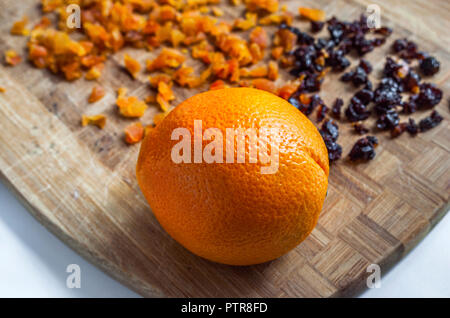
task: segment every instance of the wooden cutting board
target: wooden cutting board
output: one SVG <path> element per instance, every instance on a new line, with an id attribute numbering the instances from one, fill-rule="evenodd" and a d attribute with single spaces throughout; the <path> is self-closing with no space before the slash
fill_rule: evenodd
<path id="1" fill-rule="evenodd" d="M 256 266 L 236 267 L 216 264 L 193 255 L 170 238 L 158 224 L 137 186 L 134 170 L 139 146 L 124 145 L 122 131 L 130 122 L 117 116 L 114 104 L 116 88 L 123 85 L 142 98 L 149 94 L 145 73 L 135 82 L 121 69 L 123 51 L 108 62 L 100 82 L 107 90 L 107 96 L 96 104 L 87 104 L 87 98 L 94 83 L 81 80 L 69 83 L 45 70 L 39 70 L 24 62 L 13 68 L 0 66 L 0 85 L 8 90 L 0 96 L 0 170 L 4 181 L 42 224 L 84 257 L 118 280 L 144 296 L 164 296 L 281 297 L 318 296 L 323 297 L 355 295 L 365 287 L 368 264 L 379 263 L 384 273 L 418 243 L 443 216 L 449 207 L 450 172 L 449 109 L 450 40 L 448 36 L 450 5 L 448 1 L 284 1 L 294 13 L 299 5 L 323 7 L 327 13 L 346 20 L 358 17 L 368 3 L 379 3 L 383 22 L 396 30 L 385 46 L 367 55 L 376 68 L 374 76 L 379 78 L 385 55 L 394 39 L 405 35 L 419 43 L 421 49 L 430 52 L 442 62 L 441 71 L 431 79 L 444 89 L 444 99 L 437 108 L 446 120 L 437 128 L 413 138 L 405 134 L 391 141 L 387 134 L 377 134 L 380 140 L 376 158 L 371 163 L 355 165 L 343 160 L 332 166 L 328 194 L 319 223 L 308 239 L 294 250 L 277 260 Z M 26 39 L 9 35 L 10 24 L 26 14 L 34 21 L 40 16 L 37 1 L 2 0 L 0 4 L 0 52 L 12 47 L 25 56 Z M 354 92 L 350 87 L 337 81 L 338 75 L 327 76 L 321 95 L 329 105 L 338 95 L 347 100 Z M 108 115 L 108 124 L 104 130 L 79 126 L 82 113 L 92 114 L 104 113 Z M 341 123 L 341 142 L 345 156 L 357 138 L 348 123 Z M 127 50 L 142 62 L 156 53 Z M 178 89 L 176 104 L 194 92 Z M 151 107 L 142 121 L 149 123 L 157 107 Z M 239 10 L 227 8 L 227 16 L 238 16 Z M 309 28 L 307 23 L 296 19 L 295 24 L 305 29 Z M 424 118 L 428 113 L 419 112 L 414 118 Z"/>

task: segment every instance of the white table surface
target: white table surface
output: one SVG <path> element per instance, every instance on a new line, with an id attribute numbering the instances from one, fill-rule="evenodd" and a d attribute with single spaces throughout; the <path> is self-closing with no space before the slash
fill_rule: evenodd
<path id="1" fill-rule="evenodd" d="M 4 186 L 0 182 L 0 297 L 140 297 L 135 293 L 117 282 L 89 263 L 68 247 L 36 221 Z M 420 244 L 386 275 L 381 278 L 381 288 L 368 290 L 360 296 L 365 297 L 450 297 L 450 215 L 444 218 Z M 70 289 L 66 287 L 67 276 L 66 269 L 69 264 L 79 264 L 81 271 L 81 288 Z"/>

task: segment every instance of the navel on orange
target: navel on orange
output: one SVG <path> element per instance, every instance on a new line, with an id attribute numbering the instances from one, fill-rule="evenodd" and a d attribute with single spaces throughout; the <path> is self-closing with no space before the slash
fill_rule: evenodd
<path id="1" fill-rule="evenodd" d="M 196 95 L 184 101 L 165 117 L 145 138 L 142 144 L 137 165 L 137 179 L 143 193 L 148 201 L 153 212 L 164 229 L 177 241 L 193 253 L 216 262 L 234 265 L 247 265 L 260 263 L 275 259 L 291 250 L 307 237 L 316 224 L 326 195 L 329 169 L 327 150 L 317 129 L 303 114 L 285 100 L 265 91 L 249 88 L 224 88 L 210 91 Z M 245 147 L 245 163 L 237 163 L 237 144 L 235 142 L 234 163 L 208 163 L 203 160 L 198 163 L 174 162 L 172 155 L 173 148 L 180 140 L 172 140 L 172 132 L 178 128 L 184 128 L 194 137 L 194 121 L 201 121 L 203 134 L 207 128 L 216 128 L 223 133 L 223 156 L 226 156 L 226 128 L 271 128 L 275 128 L 276 134 L 271 138 L 276 144 L 269 143 L 270 152 L 278 149 L 278 167 L 274 173 L 261 173 L 261 168 L 269 164 L 258 156 L 256 162 L 250 163 L 251 147 Z M 216 137 L 202 142 L 203 149 L 214 140 L 221 140 Z M 193 158 L 195 150 L 193 142 L 190 151 Z"/>

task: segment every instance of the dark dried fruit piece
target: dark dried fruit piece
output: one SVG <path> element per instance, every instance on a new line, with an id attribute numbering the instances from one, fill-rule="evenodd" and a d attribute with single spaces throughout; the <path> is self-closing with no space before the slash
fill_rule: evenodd
<path id="1" fill-rule="evenodd" d="M 437 126 L 443 119 L 443 118 L 438 112 L 434 110 L 429 116 L 421 120 L 420 120 L 419 124 L 420 132 L 424 132 L 433 128 Z"/>
<path id="2" fill-rule="evenodd" d="M 370 115 L 370 111 L 367 110 L 367 106 L 361 103 L 358 98 L 354 97 L 351 100 L 349 105 L 345 111 L 346 118 L 351 122 L 355 122 L 360 121 L 367 119 Z"/>
<path id="3" fill-rule="evenodd" d="M 406 49 L 408 41 L 406 40 L 408 39 L 399 39 L 395 40 L 392 47 L 393 47 L 394 52 L 398 53 Z"/>
<path id="4" fill-rule="evenodd" d="M 424 83 L 420 85 L 420 92 L 418 97 L 417 98 L 417 105 L 421 108 L 431 108 L 436 105 L 441 101 L 442 97 L 442 90 L 436 87 L 436 85 L 432 83 Z"/>
<path id="5" fill-rule="evenodd" d="M 311 31 L 314 33 L 320 32 L 323 28 L 325 24 L 324 22 L 318 21 L 311 21 Z"/>
<path id="6" fill-rule="evenodd" d="M 399 118 L 398 114 L 395 109 L 390 109 L 380 116 L 376 123 L 377 128 L 381 130 L 393 129 L 397 126 L 399 122 Z"/>
<path id="7" fill-rule="evenodd" d="M 374 93 L 371 90 L 367 89 L 364 88 L 356 93 L 355 96 L 357 98 L 364 104 L 367 105 L 372 101 L 374 97 Z"/>
<path id="8" fill-rule="evenodd" d="M 358 140 L 353 147 L 349 154 L 350 159 L 353 161 L 361 160 L 368 161 L 366 160 L 371 160 L 375 157 L 376 153 L 374 148 L 378 145 L 378 141 L 376 137 L 372 136 L 368 136 Z"/>
<path id="9" fill-rule="evenodd" d="M 336 122 L 330 119 L 323 123 L 321 129 L 318 131 L 321 133 L 322 137 L 327 136 L 329 136 L 330 137 L 332 141 L 337 141 L 337 140 L 339 136 L 339 128 Z"/>
<path id="10" fill-rule="evenodd" d="M 337 98 L 334 103 L 331 111 L 333 116 L 336 118 L 340 119 L 341 115 L 341 109 L 343 105 L 343 100 L 341 98 Z"/>
<path id="11" fill-rule="evenodd" d="M 440 62 L 435 58 L 430 56 L 421 60 L 419 65 L 421 70 L 424 75 L 429 76 L 436 74 L 439 71 L 440 67 Z"/>
<path id="12" fill-rule="evenodd" d="M 353 126 L 354 129 L 357 134 L 362 135 L 363 135 L 369 132 L 369 129 L 365 127 L 362 123 L 354 123 Z"/>
<path id="13" fill-rule="evenodd" d="M 410 118 L 409 117 L 408 123 L 406 127 L 407 132 L 411 135 L 414 136 L 419 132 L 419 127 L 416 123 L 414 119 Z"/>
<path id="14" fill-rule="evenodd" d="M 320 123 L 325 117 L 329 109 L 326 105 L 322 104 L 323 105 L 320 105 L 317 111 L 317 122 Z"/>
<path id="15" fill-rule="evenodd" d="M 346 73 L 341 77 L 341 81 L 347 82 L 351 80 L 353 84 L 356 88 L 357 87 L 368 82 L 368 77 L 366 72 L 364 68 L 363 68 L 359 66 L 353 71 L 351 71 Z"/>
<path id="16" fill-rule="evenodd" d="M 391 138 L 395 138 L 399 136 L 404 132 L 406 131 L 407 123 L 400 123 L 391 130 Z"/>
<path id="17" fill-rule="evenodd" d="M 327 139 L 324 139 L 325 144 L 328 151 L 328 155 L 330 163 L 331 162 L 333 162 L 341 158 L 342 154 L 342 147 L 338 144 L 337 143 Z"/>
<path id="18" fill-rule="evenodd" d="M 328 151 L 329 161 L 332 162 L 337 160 L 341 157 L 342 153 L 342 147 L 336 143 L 339 135 L 338 126 L 334 121 L 330 119 L 324 122 L 320 130 L 319 131 L 323 139 L 325 144 Z"/>

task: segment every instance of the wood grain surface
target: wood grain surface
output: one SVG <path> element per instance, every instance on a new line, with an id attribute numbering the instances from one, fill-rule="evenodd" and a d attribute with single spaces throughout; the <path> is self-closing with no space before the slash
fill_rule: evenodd
<path id="1" fill-rule="evenodd" d="M 444 89 L 444 99 L 437 108 L 445 119 L 437 128 L 413 138 L 406 134 L 391 140 L 388 134 L 378 134 L 380 141 L 375 160 L 366 164 L 351 164 L 345 159 L 332 166 L 328 194 L 318 225 L 309 237 L 294 250 L 277 260 L 256 266 L 236 267 L 213 263 L 191 254 L 168 236 L 157 222 L 137 185 L 134 170 L 139 147 L 124 145 L 122 131 L 131 122 L 118 117 L 114 104 L 116 88 L 127 86 L 131 93 L 145 98 L 149 93 L 145 72 L 135 82 L 122 70 L 121 63 L 124 52 L 128 52 L 142 62 L 158 53 L 126 49 L 109 60 L 99 81 L 106 89 L 107 95 L 100 102 L 88 105 L 87 100 L 94 83 L 81 80 L 69 83 L 45 70 L 39 70 L 25 62 L 13 68 L 0 66 L 0 85 L 8 90 L 0 95 L 0 169 L 3 180 L 41 223 L 84 257 L 118 280 L 144 296 L 238 297 L 330 297 L 355 295 L 365 287 L 368 264 L 379 263 L 384 273 L 421 240 L 448 210 L 450 191 L 449 95 L 450 55 L 450 5 L 448 1 L 341 1 L 292 1 L 283 1 L 294 13 L 299 5 L 321 7 L 331 16 L 347 19 L 357 18 L 369 3 L 379 3 L 383 23 L 393 27 L 394 33 L 385 46 L 366 55 L 375 67 L 373 78 L 378 78 L 391 42 L 397 38 L 406 36 L 418 42 L 422 50 L 430 52 L 441 61 L 441 71 L 431 79 Z M 34 21 L 40 16 L 37 1 L 0 0 L 0 52 L 13 47 L 25 57 L 26 38 L 8 35 L 11 24 L 26 14 Z M 347 101 L 355 90 L 339 82 L 337 73 L 326 78 L 321 95 L 328 105 L 339 95 Z M 79 126 L 82 113 L 90 114 L 103 113 L 109 116 L 105 130 Z M 345 156 L 357 138 L 349 124 L 341 123 L 341 142 Z M 177 88 L 177 103 L 196 92 Z M 158 108 L 150 107 L 142 121 L 149 123 Z M 230 9 L 224 3 L 228 17 L 238 16 L 242 10 Z M 295 25 L 308 30 L 308 23 L 296 19 Z M 423 118 L 428 112 L 418 112 L 413 118 Z"/>

